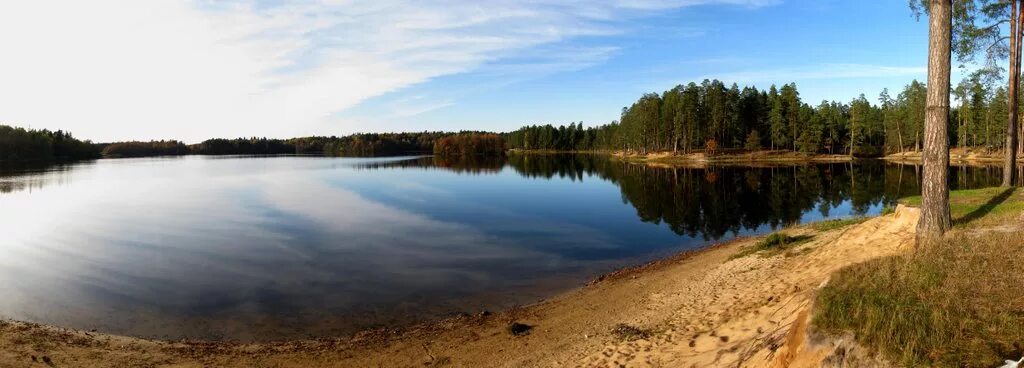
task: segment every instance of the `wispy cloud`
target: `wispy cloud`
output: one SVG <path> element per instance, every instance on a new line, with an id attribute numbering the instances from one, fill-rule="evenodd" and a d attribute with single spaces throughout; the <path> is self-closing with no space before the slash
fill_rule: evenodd
<path id="1" fill-rule="evenodd" d="M 405 98 L 399 99 L 390 103 L 391 117 L 398 118 L 407 118 L 417 116 L 429 112 L 451 106 L 456 103 L 450 99 L 440 100 L 436 100 L 428 99 L 422 96 L 418 96 L 415 98 Z"/>
<path id="2" fill-rule="evenodd" d="M 923 66 L 917 67 L 858 64 L 822 64 L 795 68 L 767 69 L 749 70 L 733 72 L 719 73 L 712 76 L 702 76 L 696 80 L 716 78 L 725 81 L 734 81 L 746 83 L 764 82 L 779 83 L 787 83 L 793 81 L 833 79 L 874 78 L 903 77 L 924 75 L 927 71 L 927 67 Z"/>
<path id="3" fill-rule="evenodd" d="M 613 46 L 556 50 L 545 59 L 516 63 L 525 51 L 556 46 L 574 38 L 608 36 L 623 32 L 622 22 L 646 16 L 658 10 L 713 4 L 755 7 L 775 4 L 769 0 L 643 0 L 602 2 L 578 0 L 460 1 L 367 0 L 227 1 L 120 0 L 70 1 L 41 1 L 0 3 L 0 41 L 5 51 L 0 63 L 0 120 L 56 128 L 64 128 L 99 139 L 182 138 L 193 141 L 210 136 L 264 135 L 277 136 L 344 131 L 336 120 L 336 113 L 373 98 L 439 77 L 491 68 L 513 72 L 550 72 L 585 67 L 605 60 L 616 51 Z"/>

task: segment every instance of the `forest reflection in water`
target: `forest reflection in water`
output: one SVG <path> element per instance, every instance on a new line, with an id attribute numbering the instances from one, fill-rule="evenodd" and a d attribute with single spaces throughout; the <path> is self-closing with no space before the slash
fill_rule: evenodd
<path id="1" fill-rule="evenodd" d="M 875 214 L 898 198 L 919 193 L 920 172 L 916 166 L 889 164 L 880 161 L 753 167 L 668 168 L 623 162 L 599 155 L 551 155 L 517 154 L 502 159 L 415 157 L 365 159 L 312 157 L 196 157 L 105 160 L 55 165 L 0 165 L 0 306 L 0 316 L 77 328 L 149 337 L 262 340 L 346 334 L 367 327 L 404 324 L 447 315 L 530 303 L 573 287 L 601 273 L 736 236 L 759 234 L 790 224 L 828 218 Z M 998 185 L 999 168 L 957 167 L 950 172 L 954 189 Z"/>
<path id="2" fill-rule="evenodd" d="M 358 166 L 362 168 L 439 168 L 460 173 L 481 174 L 497 174 L 507 167 L 523 177 L 582 181 L 586 178 L 599 178 L 616 184 L 621 191 L 622 200 L 635 208 L 639 219 L 646 222 L 667 224 L 672 231 L 679 235 L 715 240 L 747 230 L 754 230 L 766 225 L 773 229 L 798 223 L 810 213 L 820 218 L 874 215 L 882 206 L 895 204 L 897 199 L 920 194 L 921 166 L 914 164 L 893 163 L 880 160 L 860 160 L 844 163 L 786 163 L 692 167 L 677 167 L 626 162 L 603 155 L 585 154 L 514 154 L 507 158 L 485 157 L 468 157 L 452 158 L 430 157 Z M 953 190 L 999 186 L 1002 170 L 996 165 L 963 165 L 950 167 L 950 185 Z M 836 207 L 850 207 L 847 212 L 837 212 Z"/>

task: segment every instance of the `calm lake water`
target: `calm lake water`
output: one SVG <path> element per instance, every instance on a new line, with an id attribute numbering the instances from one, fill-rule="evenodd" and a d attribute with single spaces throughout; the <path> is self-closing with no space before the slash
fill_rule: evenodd
<path id="1" fill-rule="evenodd" d="M 447 161 L 431 157 L 371 159 L 308 157 L 199 157 L 109 160 L 39 167 L 0 167 L 0 316 L 76 328 L 147 337 L 222 339 L 256 341 L 349 334 L 360 329 L 532 303 L 576 286 L 604 272 L 739 236 L 765 233 L 786 225 L 829 218 L 877 214 L 885 204 L 920 191 L 918 168 L 877 162 L 776 167 L 655 168 L 610 160 L 602 156 L 516 155 L 505 160 Z M 956 168 L 950 180 L 959 188 L 998 185 L 998 168 Z"/>

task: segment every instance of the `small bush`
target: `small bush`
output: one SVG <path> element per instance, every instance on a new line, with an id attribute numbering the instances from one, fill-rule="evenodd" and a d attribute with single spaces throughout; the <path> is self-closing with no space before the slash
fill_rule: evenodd
<path id="1" fill-rule="evenodd" d="M 705 154 L 708 155 L 713 155 L 717 154 L 717 153 L 719 146 L 716 140 L 712 138 L 706 141 L 705 146 Z"/>
<path id="2" fill-rule="evenodd" d="M 511 322 L 506 328 L 508 333 L 514 336 L 522 336 L 528 334 L 533 328 L 533 326 L 517 322 Z"/>
<path id="3" fill-rule="evenodd" d="M 747 150 L 756 151 L 761 149 L 761 139 L 759 134 L 757 130 L 752 130 L 748 135 L 744 146 Z"/>
<path id="4" fill-rule="evenodd" d="M 790 236 L 782 232 L 776 232 L 769 235 L 755 244 L 736 254 L 734 258 L 742 257 L 754 253 L 766 251 L 769 256 L 805 243 L 814 237 L 808 235 Z"/>
<path id="5" fill-rule="evenodd" d="M 651 336 L 651 332 L 649 330 L 643 329 L 625 324 L 618 324 L 613 330 L 613 335 L 614 335 L 621 340 L 630 341 L 649 338 Z"/>
<path id="6" fill-rule="evenodd" d="M 783 247 L 790 243 L 793 238 L 784 233 L 779 232 L 771 234 L 757 244 L 756 247 L 760 249 L 769 249 L 779 247 Z"/>

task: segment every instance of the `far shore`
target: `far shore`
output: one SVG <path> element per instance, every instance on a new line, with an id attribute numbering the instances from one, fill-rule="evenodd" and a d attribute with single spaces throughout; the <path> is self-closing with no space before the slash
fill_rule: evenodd
<path id="1" fill-rule="evenodd" d="M 826 163 L 849 162 L 857 158 L 844 154 L 811 154 L 786 150 L 743 150 L 729 149 L 710 154 L 702 150 L 685 153 L 681 152 L 651 152 L 645 153 L 621 151 L 604 151 L 600 150 L 584 151 L 525 150 L 514 149 L 510 152 L 522 154 L 557 154 L 561 153 L 570 154 L 576 153 L 583 154 L 606 154 L 626 161 L 685 166 L 716 164 L 723 164 L 772 163 L 788 164 L 793 163 Z"/>
<path id="2" fill-rule="evenodd" d="M 1006 157 L 1004 152 L 997 150 L 974 149 L 968 148 L 952 148 L 950 151 L 950 162 L 955 163 L 979 164 L 992 165 L 997 164 L 1002 165 Z M 922 151 L 908 151 L 886 155 L 882 158 L 885 160 L 900 163 L 909 163 L 918 164 L 922 162 Z M 1024 164 L 1024 156 L 1018 155 L 1017 160 L 1018 165 Z"/>

